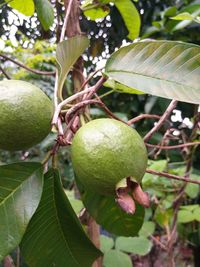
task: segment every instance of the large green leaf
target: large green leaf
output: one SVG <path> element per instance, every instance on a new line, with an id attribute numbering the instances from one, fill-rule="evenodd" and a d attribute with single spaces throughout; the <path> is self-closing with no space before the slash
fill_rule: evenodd
<path id="1" fill-rule="evenodd" d="M 142 42 L 138 42 L 122 48 L 113 54 L 107 62 L 105 69 L 107 75 L 111 78 L 125 85 L 152 95 L 198 104 L 200 103 L 200 47 L 193 44 L 171 41 L 144 41 Z"/>
<path id="2" fill-rule="evenodd" d="M 36 11 L 39 19 L 44 29 L 47 30 L 51 27 L 54 21 L 54 11 L 53 7 L 49 1 L 50 0 L 34 0 L 35 4 Z"/>
<path id="3" fill-rule="evenodd" d="M 87 191 L 82 196 L 83 202 L 88 211 L 91 215 L 97 222 L 99 224 L 105 229 L 110 232 L 117 235 L 128 236 L 136 236 L 141 227 L 143 223 L 144 215 L 144 210 L 141 206 L 137 205 L 136 211 L 134 215 L 127 214 L 116 204 L 114 196 L 105 196 L 94 193 Z"/>
<path id="4" fill-rule="evenodd" d="M 140 16 L 140 15 L 138 11 L 135 6 L 131 0 L 115 0 L 114 3 L 115 5 L 119 11 L 129 32 L 128 37 L 129 39 L 133 40 L 139 36 L 141 23 Z"/>
<path id="5" fill-rule="evenodd" d="M 54 266 L 59 267 L 63 266 L 78 267 L 91 267 L 92 263 L 101 253 L 91 242 L 86 235 L 62 188 L 62 187 L 58 171 L 54 170 L 51 170 L 45 175 L 44 188 L 40 204 L 30 223 L 21 244 L 22 253 L 27 263 L 32 267 L 45 267 Z"/>
<path id="6" fill-rule="evenodd" d="M 35 9 L 33 0 L 23 0 L 25 1 L 19 0 L 5 0 L 10 6 L 18 11 L 23 14 L 27 16 L 32 16 L 34 13 L 34 9 Z"/>
<path id="7" fill-rule="evenodd" d="M 0 261 L 9 253 L 20 243 L 28 224 L 38 205 L 42 194 L 43 178 L 42 168 L 41 164 L 37 163 L 16 163 L 12 164 L 0 166 Z"/>
<path id="8" fill-rule="evenodd" d="M 57 45 L 56 52 L 56 58 L 59 68 L 58 92 L 58 96 L 62 101 L 62 88 L 66 77 L 71 68 L 84 51 L 89 45 L 89 41 L 87 37 L 83 36 L 79 35 L 81 36 L 75 36 L 63 41 Z"/>

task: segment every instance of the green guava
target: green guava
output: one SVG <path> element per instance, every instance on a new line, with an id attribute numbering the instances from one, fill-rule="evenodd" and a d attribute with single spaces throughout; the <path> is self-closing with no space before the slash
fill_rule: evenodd
<path id="1" fill-rule="evenodd" d="M 147 165 L 147 151 L 144 143 L 137 131 L 122 122 L 112 119 L 104 118 L 102 119 L 98 119 L 91 121 L 80 128 L 75 134 L 72 142 L 71 151 L 72 163 L 74 171 L 79 180 L 84 187 L 101 194 L 116 194 L 116 189 L 126 187 L 126 179 L 127 177 L 134 182 L 139 183 L 144 175 Z"/>
<path id="2" fill-rule="evenodd" d="M 29 83 L 24 81 L 14 80 L 4 80 L 0 82 L 0 149 L 12 151 L 24 150 L 29 148 L 39 143 L 47 136 L 51 129 L 51 120 L 53 113 L 53 105 L 51 101 L 43 91 L 39 88 Z"/>

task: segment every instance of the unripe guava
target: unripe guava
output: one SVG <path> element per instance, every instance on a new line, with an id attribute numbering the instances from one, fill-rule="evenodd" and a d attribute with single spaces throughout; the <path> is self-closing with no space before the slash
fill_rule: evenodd
<path id="1" fill-rule="evenodd" d="M 93 191 L 102 194 L 109 194 L 113 195 L 116 194 L 116 190 L 121 187 L 126 187 L 126 178 L 129 177 L 129 179 L 139 184 L 145 172 L 147 165 L 147 153 L 145 145 L 142 139 L 136 130 L 121 122 L 113 119 L 103 118 L 105 119 L 98 119 L 91 121 L 80 128 L 76 133 L 73 139 L 71 148 L 72 162 L 75 173 L 83 186 Z"/>
<path id="2" fill-rule="evenodd" d="M 51 101 L 43 91 L 39 88 L 27 82 L 16 80 L 7 80 L 3 81 L 0 81 L 0 149 L 8 150 L 13 151 L 24 150 L 29 148 L 39 143 L 47 136 L 51 129 L 51 120 L 53 113 L 53 105 Z"/>

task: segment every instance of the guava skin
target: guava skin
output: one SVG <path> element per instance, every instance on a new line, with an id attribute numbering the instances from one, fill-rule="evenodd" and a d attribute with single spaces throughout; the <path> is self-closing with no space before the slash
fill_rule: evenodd
<path id="1" fill-rule="evenodd" d="M 51 101 L 43 91 L 37 87 L 27 82 L 16 80 L 6 80 L 4 81 L 0 81 L 0 149 L 12 151 L 24 150 L 29 148 L 39 143 L 47 136 L 51 129 L 51 120 L 53 113 L 53 105 Z"/>
<path id="2" fill-rule="evenodd" d="M 118 183 L 123 179 L 130 176 L 139 183 L 144 175 L 147 165 L 147 153 L 145 145 L 142 139 L 136 130 L 121 122 L 113 119 L 103 118 L 105 119 L 98 119 L 91 121 L 80 128 L 76 133 L 73 139 L 71 149 L 72 164 L 76 175 L 84 187 L 98 193 L 108 195 L 108 194 L 115 195 Z"/>

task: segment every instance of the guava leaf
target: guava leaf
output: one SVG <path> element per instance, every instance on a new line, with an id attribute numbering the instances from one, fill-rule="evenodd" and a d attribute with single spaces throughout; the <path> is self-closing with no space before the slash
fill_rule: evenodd
<path id="1" fill-rule="evenodd" d="M 58 64 L 59 70 L 58 90 L 58 97 L 61 101 L 62 99 L 62 88 L 66 77 L 71 68 L 84 51 L 89 45 L 89 40 L 87 37 L 83 36 L 79 35 L 81 36 L 75 36 L 61 42 L 57 45 L 56 52 L 56 59 Z"/>
<path id="2" fill-rule="evenodd" d="M 105 71 L 109 77 L 125 85 L 144 92 L 150 94 L 162 97 L 196 104 L 200 104 L 200 46 L 187 43 L 172 41 L 141 41 L 121 48 L 112 54 L 106 64 Z"/>
<path id="3" fill-rule="evenodd" d="M 24 0 L 26 1 L 18 0 L 5 0 L 9 5 L 11 7 L 14 9 L 15 9 L 21 13 L 27 16 L 32 16 L 34 14 L 34 10 L 35 8 L 33 0 Z"/>
<path id="4" fill-rule="evenodd" d="M 82 194 L 82 199 L 85 206 L 88 211 L 91 215 L 103 228 L 111 233 L 118 235 L 127 236 L 133 236 L 137 235 L 143 223 L 144 217 L 144 208 L 139 205 L 137 205 L 136 211 L 134 215 L 127 214 L 116 204 L 114 196 L 105 196 L 95 193 L 87 191 Z"/>
<path id="5" fill-rule="evenodd" d="M 64 192 L 61 183 L 58 171 L 52 169 L 45 175 L 44 188 L 40 204 L 29 225 L 21 244 L 21 250 L 24 257 L 29 266 L 34 267 L 54 266 L 87 267 L 91 267 L 92 263 L 97 257 L 101 256 L 101 252 L 96 248 L 88 238 L 83 229 Z"/>
<path id="6" fill-rule="evenodd" d="M 39 203 L 41 196 L 42 192 L 43 180 L 43 169 L 41 163 L 30 163 L 17 163 L 6 165 L 0 166 L 0 261 L 16 247 L 20 243 L 28 224 L 36 209 Z"/>
<path id="7" fill-rule="evenodd" d="M 54 11 L 53 7 L 49 1 L 50 0 L 34 0 L 35 2 L 35 6 L 38 17 L 41 23 L 44 30 L 48 30 L 52 25 L 54 21 Z"/>
<path id="8" fill-rule="evenodd" d="M 133 40 L 139 36 L 141 23 L 140 16 L 139 12 L 138 11 L 135 6 L 131 0 L 115 0 L 114 3 L 116 7 L 119 11 L 129 32 L 128 37 L 129 39 Z"/>

